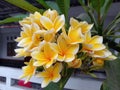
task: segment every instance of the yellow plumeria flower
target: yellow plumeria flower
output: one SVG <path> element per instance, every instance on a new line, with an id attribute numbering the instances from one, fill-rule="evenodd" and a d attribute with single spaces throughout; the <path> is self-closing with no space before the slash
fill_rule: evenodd
<path id="1" fill-rule="evenodd" d="M 72 18 L 71 17 L 70 22 L 71 27 L 76 28 L 74 29 L 81 28 L 81 32 L 84 34 L 89 31 L 90 31 L 93 26 L 93 24 L 88 24 L 86 21 L 78 22 L 76 19 Z"/>
<path id="2" fill-rule="evenodd" d="M 22 67 L 23 73 L 23 75 L 19 77 L 21 78 L 25 78 L 26 77 L 27 78 L 24 83 L 27 83 L 30 79 L 35 73 L 36 67 L 33 65 L 34 61 L 32 58 L 27 64 L 27 66 Z"/>
<path id="3" fill-rule="evenodd" d="M 82 46 L 83 46 L 83 50 L 86 51 L 90 52 L 94 51 L 98 51 L 104 49 L 105 49 L 105 45 L 101 43 L 103 43 L 103 37 L 101 36 L 95 36 L 91 37 L 91 33 L 89 32 L 88 31 L 85 35 L 85 39 Z"/>
<path id="4" fill-rule="evenodd" d="M 101 58 L 105 58 L 113 54 L 108 50 L 106 49 L 101 49 L 103 50 L 95 51 L 94 52 L 92 56 L 92 57 Z"/>
<path id="5" fill-rule="evenodd" d="M 61 34 L 57 40 L 58 48 L 58 54 L 59 54 L 57 58 L 58 61 L 62 61 L 69 62 L 73 61 L 75 59 L 75 55 L 78 51 L 79 49 L 79 45 L 77 44 L 74 45 L 68 44 L 67 43 L 63 36 Z"/>
<path id="6" fill-rule="evenodd" d="M 82 64 L 82 60 L 78 59 L 74 59 L 72 62 L 68 62 L 68 66 L 74 68 L 80 68 Z"/>
<path id="7" fill-rule="evenodd" d="M 47 9 L 49 10 L 46 10 L 43 14 L 43 16 L 45 16 L 49 18 L 53 23 L 54 21 L 58 15 L 58 12 L 55 10 Z"/>
<path id="8" fill-rule="evenodd" d="M 27 50 L 31 49 L 32 47 L 33 49 L 35 45 L 36 47 L 36 43 L 38 45 L 40 41 L 39 37 L 41 36 L 34 33 L 40 29 L 38 25 L 34 23 L 30 25 L 26 24 L 22 27 L 23 32 L 22 30 L 21 33 L 20 37 L 19 37 L 15 40 L 18 42 L 18 46 L 21 47 L 23 47 Z M 34 41 L 35 41 L 35 42 L 34 43 Z M 33 44 L 34 44 L 34 45 L 33 46 Z"/>
<path id="9" fill-rule="evenodd" d="M 109 50 L 105 49 L 102 49 L 104 50 L 94 51 L 94 54 L 93 52 L 92 57 L 98 58 L 102 58 L 106 60 L 115 60 L 117 58 L 113 55 L 112 54 Z"/>
<path id="10" fill-rule="evenodd" d="M 43 81 L 41 87 L 43 88 L 47 86 L 50 82 L 58 82 L 61 78 L 60 71 L 61 73 L 62 68 L 62 64 L 60 63 L 56 63 L 55 65 L 48 68 L 45 68 L 45 71 L 41 72 L 36 76 L 38 77 L 42 77 L 43 79 Z"/>
<path id="11" fill-rule="evenodd" d="M 60 15 L 62 16 L 57 16 L 53 22 L 50 18 L 49 18 L 45 16 L 41 16 L 40 21 L 46 30 L 54 30 L 55 33 L 59 31 L 63 26 L 65 23 L 65 19 L 64 15 Z"/>
<path id="12" fill-rule="evenodd" d="M 107 60 L 113 60 L 117 59 L 117 57 L 113 55 L 109 55 L 109 56 L 104 59 Z"/>
<path id="13" fill-rule="evenodd" d="M 113 55 L 112 54 L 109 50 L 105 49 L 95 52 L 95 55 L 92 57 L 95 57 L 95 60 L 93 60 L 93 65 L 98 66 L 103 66 L 104 65 L 104 61 L 107 60 L 115 60 L 117 57 Z"/>
<path id="14" fill-rule="evenodd" d="M 62 29 L 63 33 L 62 33 L 64 37 L 69 44 L 75 44 L 82 43 L 84 41 L 84 37 L 82 33 L 81 32 L 81 28 L 77 28 L 77 29 L 70 27 L 68 32 L 68 36 L 66 33 L 65 29 L 63 27 Z"/>
<path id="15" fill-rule="evenodd" d="M 25 48 L 18 48 L 20 49 L 15 49 L 15 52 L 18 53 L 14 56 L 17 57 L 23 57 L 30 56 L 30 52 L 28 52 L 25 50 L 23 49 Z"/>
<path id="16" fill-rule="evenodd" d="M 57 58 L 58 54 L 54 48 L 48 43 L 45 43 L 44 47 L 43 45 L 43 50 L 41 51 L 33 51 L 31 55 L 36 61 L 35 61 L 34 65 L 37 66 L 46 66 L 44 67 L 48 68 L 54 63 Z"/>
<path id="17" fill-rule="evenodd" d="M 100 58 L 95 58 L 97 59 L 93 60 L 93 65 L 96 66 L 103 66 L 104 64 L 104 59 Z"/>
<path id="18" fill-rule="evenodd" d="M 33 23 L 37 23 L 35 24 L 39 25 L 39 26 L 42 30 L 43 27 L 40 21 L 40 17 L 43 16 L 38 12 L 33 13 L 35 14 L 30 14 L 30 16 L 25 18 L 21 21 L 19 22 L 21 26 L 24 26 L 24 24 L 29 24 L 29 25 Z"/>

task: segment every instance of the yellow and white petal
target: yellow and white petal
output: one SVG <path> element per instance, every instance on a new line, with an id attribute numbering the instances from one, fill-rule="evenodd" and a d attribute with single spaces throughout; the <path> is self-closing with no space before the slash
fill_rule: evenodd
<path id="1" fill-rule="evenodd" d="M 43 52 L 35 51 L 31 53 L 32 58 L 37 59 L 35 60 L 46 59 Z"/>
<path id="2" fill-rule="evenodd" d="M 52 59 L 50 60 L 46 63 L 45 67 L 48 68 L 51 66 L 52 66 L 52 65 L 55 61 L 56 60 Z"/>
<path id="3" fill-rule="evenodd" d="M 42 66 L 46 64 L 46 61 L 45 63 L 46 60 L 39 60 L 41 61 L 36 61 L 34 62 L 34 66 Z"/>
<path id="4" fill-rule="evenodd" d="M 67 54 L 65 58 L 65 62 L 70 62 L 74 60 L 75 59 L 75 55 L 73 54 Z"/>
<path id="5" fill-rule="evenodd" d="M 99 58 L 95 58 L 97 59 L 93 60 L 93 65 L 98 66 L 103 66 L 104 64 L 104 59 Z"/>
<path id="6" fill-rule="evenodd" d="M 59 54 L 55 51 L 57 50 L 53 50 L 55 49 L 51 47 L 49 43 L 46 43 L 44 46 L 44 54 L 46 58 L 52 60 L 52 59 L 56 59 L 58 55 Z"/>
<path id="7" fill-rule="evenodd" d="M 75 29 L 71 27 L 70 28 L 68 33 L 68 37 L 70 37 L 72 45 L 73 44 L 82 43 L 84 40 L 84 38 L 81 32 L 81 29 L 80 28 L 76 29 Z"/>
<path id="8" fill-rule="evenodd" d="M 58 55 L 57 60 L 62 62 L 63 61 L 65 60 L 65 55 Z"/>
<path id="9" fill-rule="evenodd" d="M 70 18 L 70 23 L 71 27 L 76 28 L 79 24 L 79 23 L 76 19 L 72 18 Z"/>
<path id="10" fill-rule="evenodd" d="M 106 58 L 104 59 L 107 60 L 113 60 L 117 59 L 117 57 L 113 55 L 111 55 Z"/>
<path id="11" fill-rule="evenodd" d="M 43 13 L 43 16 L 45 16 L 49 18 L 50 18 L 50 20 L 54 21 L 57 16 L 58 16 L 58 12 L 55 10 L 51 10 L 49 9 Z"/>
<path id="12" fill-rule="evenodd" d="M 91 32 L 89 30 L 86 34 L 85 32 L 85 43 L 88 43 L 91 39 Z"/>
<path id="13" fill-rule="evenodd" d="M 62 52 L 65 52 L 66 51 L 68 46 L 66 40 L 62 37 L 64 36 L 60 35 L 57 40 L 58 45 L 58 49 L 59 47 L 61 51 L 62 49 Z"/>
<path id="14" fill-rule="evenodd" d="M 52 79 L 53 82 L 57 82 L 61 79 L 61 75 L 59 73 L 55 73 L 53 78 Z"/>
<path id="15" fill-rule="evenodd" d="M 90 44 L 98 43 L 102 44 L 103 42 L 103 37 L 101 36 L 96 36 L 92 37 L 92 39 L 90 40 Z"/>
<path id="16" fill-rule="evenodd" d="M 51 81 L 51 78 L 44 78 L 44 79 L 41 85 L 42 88 L 46 87 Z"/>
<path id="17" fill-rule="evenodd" d="M 91 50 L 96 51 L 101 50 L 106 48 L 105 45 L 101 44 L 94 44 L 94 45 L 91 49 Z"/>
<path id="18" fill-rule="evenodd" d="M 44 71 L 42 72 L 41 72 L 37 74 L 36 73 L 36 77 L 48 77 L 48 75 L 49 73 L 45 71 Z"/>
<path id="19" fill-rule="evenodd" d="M 90 31 L 93 26 L 93 24 L 89 24 L 85 21 L 83 21 L 79 23 L 79 27 L 81 27 L 81 30 L 83 34 L 88 33 L 86 32 Z"/>
<path id="20" fill-rule="evenodd" d="M 54 26 L 55 32 L 58 32 L 61 28 L 62 30 L 62 26 L 63 27 L 65 23 L 65 19 L 64 15 L 63 15 L 56 17 L 56 18 L 54 22 Z"/>
<path id="21" fill-rule="evenodd" d="M 48 18 L 44 16 L 41 16 L 40 21 L 44 27 L 48 30 L 51 30 L 53 27 L 53 22 Z"/>
<path id="22" fill-rule="evenodd" d="M 94 54 L 92 56 L 94 57 L 105 58 L 113 54 L 109 51 L 110 50 L 104 49 L 102 50 L 94 51 Z"/>
<path id="23" fill-rule="evenodd" d="M 80 67 L 82 64 L 82 60 L 78 59 L 74 59 L 72 62 L 68 62 L 68 66 L 74 68 L 80 68 Z"/>
<path id="24" fill-rule="evenodd" d="M 68 51 L 67 49 L 66 53 L 70 53 L 75 54 L 78 52 L 79 48 L 79 44 L 75 44 L 77 45 L 69 45 L 68 47 Z"/>
<path id="25" fill-rule="evenodd" d="M 56 63 L 54 66 L 54 73 L 59 72 L 61 72 L 63 67 L 62 64 L 63 63 Z"/>
<path id="26" fill-rule="evenodd" d="M 26 51 L 22 48 L 18 48 L 20 49 L 15 49 L 15 52 L 18 53 L 14 56 L 17 57 L 24 57 L 22 56 L 26 57 L 24 56 L 30 56 L 30 53 Z"/>
<path id="27" fill-rule="evenodd" d="M 48 42 L 52 41 L 55 35 L 53 31 L 54 30 L 50 30 L 44 34 L 44 39 L 47 43 Z"/>
<path id="28" fill-rule="evenodd" d="M 17 45 L 17 46 L 22 47 L 28 46 L 31 42 L 31 38 L 29 37 L 27 38 L 25 38 L 20 41 Z"/>

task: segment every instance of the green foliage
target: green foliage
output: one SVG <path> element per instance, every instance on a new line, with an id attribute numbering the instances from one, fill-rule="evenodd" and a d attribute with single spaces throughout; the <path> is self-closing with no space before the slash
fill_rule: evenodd
<path id="1" fill-rule="evenodd" d="M 58 5 L 61 12 L 61 13 L 65 15 L 66 21 L 68 24 L 68 11 L 70 7 L 70 0 L 56 0 L 56 2 Z"/>
<path id="2" fill-rule="evenodd" d="M 105 69 L 107 76 L 107 78 L 105 82 L 104 82 L 102 87 L 104 88 L 100 90 L 119 90 L 120 90 L 120 59 L 117 60 L 109 62 L 106 62 L 105 65 Z M 108 89 L 106 89 L 106 88 L 107 88 Z"/>
<path id="3" fill-rule="evenodd" d="M 3 20 L 0 20 L 0 25 L 3 24 L 14 22 L 17 22 L 21 20 L 25 17 L 27 16 L 25 15 L 17 15 L 19 16 L 10 17 Z"/>
<path id="4" fill-rule="evenodd" d="M 44 8 L 49 9 L 50 8 L 49 5 L 44 1 L 46 0 L 36 0 L 37 2 L 41 4 Z"/>
<path id="5" fill-rule="evenodd" d="M 46 2 L 49 6 L 50 8 L 56 10 L 60 13 L 61 13 L 59 8 L 56 2 L 50 1 L 46 1 Z"/>
<path id="6" fill-rule="evenodd" d="M 29 12 L 34 13 L 36 11 L 41 12 L 42 14 L 43 10 L 38 8 L 34 6 L 28 2 L 24 0 L 16 0 L 18 1 L 14 0 L 4 0 L 12 4 L 25 10 Z"/>

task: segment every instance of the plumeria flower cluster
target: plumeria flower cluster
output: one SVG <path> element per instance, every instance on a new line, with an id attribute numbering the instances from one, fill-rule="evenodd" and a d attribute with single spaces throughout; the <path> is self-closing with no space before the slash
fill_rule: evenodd
<path id="1" fill-rule="evenodd" d="M 67 65 L 67 68 L 82 68 L 85 60 L 90 60 L 90 65 L 97 66 L 101 66 L 104 64 L 104 60 L 111 60 L 116 59 L 116 57 L 112 55 L 112 54 L 106 47 L 103 43 L 103 37 L 98 35 L 94 36 L 91 35 L 91 30 L 93 26 L 93 24 L 89 24 L 85 21 L 83 21 L 79 22 L 79 21 L 73 18 L 70 18 L 70 26 L 67 30 L 65 27 L 65 19 L 64 15 L 59 15 L 57 11 L 49 9 L 42 14 L 41 15 L 38 11 L 25 18 L 21 21 L 19 22 L 22 30 L 19 37 L 15 40 L 17 41 L 20 48 L 16 49 L 15 48 L 16 56 L 17 57 L 25 57 L 30 56 L 31 58 L 29 62 L 25 62 L 26 66 L 23 67 L 23 74 L 20 78 L 27 78 L 25 82 L 26 83 L 33 75 L 38 74 L 35 76 L 43 78 L 42 87 L 46 87 L 50 82 L 58 82 L 61 78 L 62 77 L 61 73 L 64 69 L 64 65 Z M 38 68 L 41 67 L 44 69 L 41 71 L 37 71 L 37 67 Z"/>

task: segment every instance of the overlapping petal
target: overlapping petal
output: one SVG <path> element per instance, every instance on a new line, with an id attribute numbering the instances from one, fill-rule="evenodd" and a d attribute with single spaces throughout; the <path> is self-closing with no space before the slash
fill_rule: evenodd
<path id="1" fill-rule="evenodd" d="M 93 24 L 88 24 L 86 21 L 78 22 L 76 19 L 72 18 L 71 17 L 70 22 L 71 27 L 76 28 L 74 29 L 81 28 L 81 32 L 84 34 L 89 31 L 90 31 L 93 26 Z"/>
<path id="2" fill-rule="evenodd" d="M 100 36 L 95 36 L 91 37 L 91 33 L 89 32 L 88 31 L 85 35 L 85 41 L 83 43 L 83 50 L 88 51 L 96 51 L 101 50 L 106 48 L 104 44 L 102 44 L 103 40 L 104 39 Z"/>
<path id="3" fill-rule="evenodd" d="M 58 52 L 57 54 L 56 50 L 53 49 L 50 45 L 51 44 L 46 43 L 44 46 L 44 47 L 43 51 L 36 51 L 32 52 L 31 56 L 35 59 L 36 59 L 36 62 L 33 64 L 36 66 L 45 66 L 47 68 L 51 66 L 54 62 L 58 55 Z"/>
<path id="4" fill-rule="evenodd" d="M 30 56 L 30 52 L 25 51 L 25 49 L 23 48 L 18 48 L 20 49 L 15 49 L 16 54 L 15 57 L 23 57 Z"/>
<path id="5" fill-rule="evenodd" d="M 35 74 L 36 67 L 34 65 L 33 67 L 34 60 L 32 58 L 27 65 L 27 66 L 22 67 L 23 71 L 23 75 L 20 76 L 20 78 L 25 78 L 26 77 L 27 78 L 25 82 L 26 84 L 28 82 L 31 77 Z"/>
<path id="6" fill-rule="evenodd" d="M 59 31 L 64 25 L 65 23 L 65 19 L 64 15 L 60 15 L 62 16 L 57 16 L 53 22 L 50 18 L 43 16 L 41 16 L 40 21 L 45 28 L 45 29 L 50 30 L 54 30 L 55 33 Z"/>
<path id="7" fill-rule="evenodd" d="M 78 44 L 74 45 L 71 45 L 67 43 L 67 42 L 62 35 L 60 35 L 57 41 L 58 45 L 58 52 L 59 54 L 57 59 L 60 61 L 70 62 L 70 61 L 74 60 L 75 56 L 75 55 L 78 51 L 79 49 L 79 45 Z"/>
<path id="8" fill-rule="evenodd" d="M 45 68 L 45 71 L 41 72 L 38 74 L 37 75 L 38 77 L 42 77 L 44 79 L 42 83 L 42 88 L 47 86 L 49 83 L 53 81 L 54 82 L 58 82 L 59 81 L 61 77 L 60 73 L 62 69 L 62 64 L 60 63 L 56 63 L 55 65 L 48 68 Z"/>

